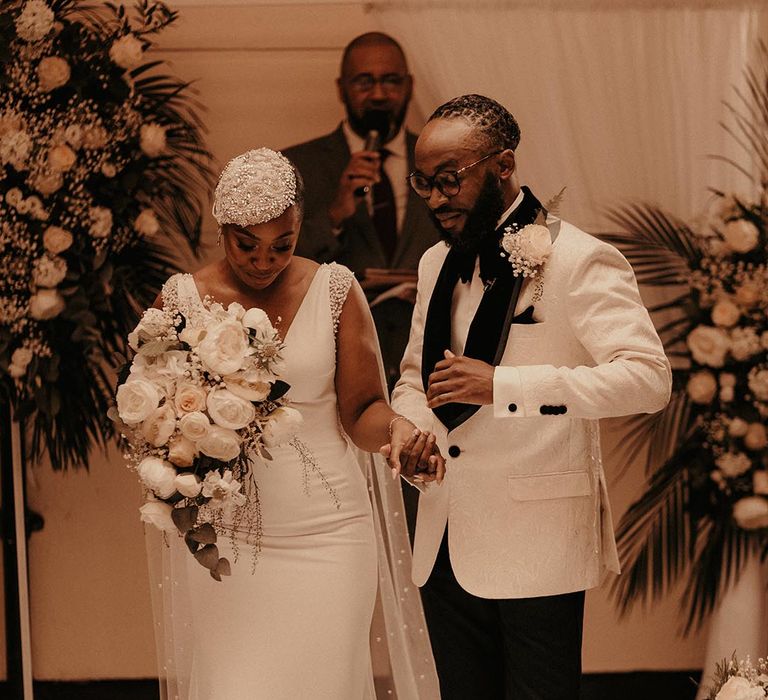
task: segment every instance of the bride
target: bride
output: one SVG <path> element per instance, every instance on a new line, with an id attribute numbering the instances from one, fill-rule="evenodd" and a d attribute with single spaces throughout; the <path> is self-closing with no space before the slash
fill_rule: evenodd
<path id="1" fill-rule="evenodd" d="M 187 553 L 179 540 L 150 550 L 164 562 L 153 570 L 162 696 L 190 700 L 361 700 L 375 697 L 370 649 L 390 680 L 382 694 L 402 700 L 438 698 L 438 690 L 417 590 L 408 582 L 409 549 L 396 474 L 417 469 L 421 482 L 442 481 L 445 465 L 432 437 L 392 411 L 385 397 L 375 331 L 364 295 L 348 269 L 337 264 L 322 265 L 293 255 L 302 221 L 303 185 L 296 169 L 282 154 L 263 147 L 234 158 L 223 171 L 215 191 L 213 213 L 217 221 L 223 258 L 193 274 L 174 275 L 164 286 L 159 302 L 194 310 L 206 296 L 226 306 L 232 302 L 265 310 L 285 343 L 283 377 L 290 385 L 291 405 L 302 413 L 301 452 L 289 444 L 270 449 L 272 461 L 254 463 L 253 476 L 259 490 L 262 533 L 257 561 L 252 561 L 246 533 L 219 537 L 219 550 L 233 563 L 231 576 L 218 583 Z M 370 633 L 375 606 L 384 626 Z M 371 455 L 387 444 L 388 462 Z"/>

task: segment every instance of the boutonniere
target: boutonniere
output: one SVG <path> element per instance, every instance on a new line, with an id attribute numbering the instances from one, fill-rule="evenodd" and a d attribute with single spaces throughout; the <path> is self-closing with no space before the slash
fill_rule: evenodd
<path id="1" fill-rule="evenodd" d="M 514 276 L 537 278 L 532 301 L 537 302 L 543 294 L 543 282 L 540 271 L 551 253 L 552 247 L 551 235 L 547 226 L 540 223 L 533 223 L 520 228 L 514 224 L 506 227 L 501 241 L 502 251 L 500 255 L 507 258 L 512 267 Z"/>

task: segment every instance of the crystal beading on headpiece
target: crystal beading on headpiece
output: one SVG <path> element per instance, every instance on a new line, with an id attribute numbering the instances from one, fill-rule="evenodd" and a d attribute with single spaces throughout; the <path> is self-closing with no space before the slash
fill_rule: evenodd
<path id="1" fill-rule="evenodd" d="M 219 225 L 232 224 L 245 227 L 270 221 L 280 216 L 296 201 L 297 182 L 293 167 L 289 160 L 280 153 L 268 148 L 259 148 L 242 154 L 230 160 L 222 172 L 215 190 L 212 213 Z"/>

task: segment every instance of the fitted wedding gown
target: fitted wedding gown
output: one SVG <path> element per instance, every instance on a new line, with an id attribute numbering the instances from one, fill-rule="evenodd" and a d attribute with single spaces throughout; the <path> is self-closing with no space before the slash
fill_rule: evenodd
<path id="1" fill-rule="evenodd" d="M 298 438 L 306 448 L 303 455 L 291 444 L 270 449 L 273 461 L 254 461 L 254 478 L 258 486 L 263 533 L 256 563 L 245 533 L 238 533 L 233 544 L 227 535 L 218 536 L 219 553 L 232 561 L 232 575 L 218 582 L 192 558 L 181 541 L 173 538 L 159 585 L 164 606 L 157 631 L 164 637 L 159 649 L 164 696 L 184 700 L 365 700 L 375 697 L 371 667 L 371 623 L 378 586 L 387 627 L 374 638 L 388 647 L 391 656 L 387 698 L 438 698 L 434 669 L 418 597 L 408 581 L 409 564 L 399 489 L 391 479 L 366 472 L 340 426 L 335 388 L 336 332 L 341 308 L 353 278 L 346 268 L 333 264 L 319 267 L 284 339 L 285 370 L 282 378 L 289 383 L 291 404 L 305 419 Z M 174 275 L 164 287 L 164 297 L 175 296 L 181 309 L 188 313 L 202 305 L 192 275 Z"/>

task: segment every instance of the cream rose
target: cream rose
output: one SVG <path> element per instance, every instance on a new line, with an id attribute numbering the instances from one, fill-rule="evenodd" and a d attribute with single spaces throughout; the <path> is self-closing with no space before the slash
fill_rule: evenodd
<path id="1" fill-rule="evenodd" d="M 736 453 L 725 453 L 715 460 L 716 465 L 725 475 L 732 478 L 741 475 L 750 469 L 751 465 L 751 460 L 741 451 Z"/>
<path id="2" fill-rule="evenodd" d="M 301 413 L 295 409 L 288 407 L 281 407 L 272 413 L 263 430 L 263 438 L 264 444 L 268 447 L 274 447 L 289 441 L 297 434 L 303 423 L 303 419 Z"/>
<path id="3" fill-rule="evenodd" d="M 768 443 L 768 435 L 765 426 L 760 423 L 750 423 L 747 431 L 744 437 L 744 444 L 749 450 L 756 451 L 760 451 L 764 449 Z"/>
<path id="4" fill-rule="evenodd" d="M 263 331 L 273 330 L 272 325 L 267 315 L 262 309 L 255 307 L 248 309 L 240 320 L 243 326 L 253 329 Z"/>
<path id="5" fill-rule="evenodd" d="M 175 435 L 170 439 L 168 447 L 168 460 L 178 467 L 191 467 L 198 452 L 194 443 L 183 435 Z"/>
<path id="6" fill-rule="evenodd" d="M 759 232 L 755 225 L 748 221 L 743 219 L 738 219 L 728 222 L 724 227 L 723 234 L 725 241 L 730 249 L 741 254 L 747 253 L 755 248 L 759 240 Z"/>
<path id="7" fill-rule="evenodd" d="M 68 145 L 62 144 L 53 147 L 49 150 L 47 160 L 49 168 L 55 172 L 64 172 L 70 170 L 74 165 L 77 159 L 74 151 Z"/>
<path id="8" fill-rule="evenodd" d="M 110 234 L 113 223 L 113 216 L 110 209 L 99 206 L 90 208 L 89 213 L 90 224 L 89 231 L 90 235 L 95 238 L 105 238 Z"/>
<path id="9" fill-rule="evenodd" d="M 160 498 L 168 498 L 176 492 L 175 481 L 177 473 L 174 467 L 168 462 L 154 456 L 150 456 L 143 459 L 138 466 L 138 474 L 142 482 Z"/>
<path id="10" fill-rule="evenodd" d="M 114 41 L 109 51 L 109 56 L 115 64 L 124 69 L 130 69 L 135 67 L 140 64 L 143 58 L 144 48 L 142 42 L 134 35 L 129 33 Z"/>
<path id="11" fill-rule="evenodd" d="M 171 516 L 173 509 L 171 505 L 159 500 L 150 500 L 139 508 L 141 521 L 152 525 L 162 531 L 169 532 L 176 532 L 177 530 Z"/>
<path id="12" fill-rule="evenodd" d="M 176 490 L 184 496 L 190 498 L 194 498 L 201 492 L 202 486 L 202 482 L 195 474 L 189 473 L 183 473 L 176 476 L 175 482 Z"/>
<path id="13" fill-rule="evenodd" d="M 36 260 L 33 267 L 32 282 L 38 287 L 44 287 L 49 288 L 56 287 L 66 277 L 67 269 L 66 261 L 62 258 L 45 256 Z"/>
<path id="14" fill-rule="evenodd" d="M 729 336 L 724 330 L 708 326 L 699 326 L 691 331 L 686 340 L 688 346 L 694 358 L 698 363 L 714 367 L 720 367 L 724 365 L 726 356 L 730 346 Z"/>
<path id="15" fill-rule="evenodd" d="M 746 435 L 749 427 L 749 424 L 744 420 L 740 418 L 736 417 L 729 422 L 728 433 L 733 437 L 742 437 Z"/>
<path id="16" fill-rule="evenodd" d="M 552 244 L 551 235 L 547 227 L 539 224 L 531 224 L 524 227 L 517 235 L 521 254 L 534 265 L 538 266 L 543 264 L 549 256 L 552 248 Z"/>
<path id="17" fill-rule="evenodd" d="M 249 382 L 239 379 L 237 375 L 230 375 L 225 378 L 227 388 L 234 394 L 239 397 L 248 401 L 264 401 L 270 393 L 271 385 L 267 382 Z"/>
<path id="18" fill-rule="evenodd" d="M 714 398 L 717 392 L 718 387 L 717 382 L 714 376 L 711 372 L 705 370 L 694 373 L 688 381 L 686 389 L 689 396 L 694 403 L 701 404 L 709 404 Z"/>
<path id="19" fill-rule="evenodd" d="M 141 236 L 151 237 L 157 234 L 160 228 L 160 225 L 154 211 L 148 208 L 141 211 L 134 221 L 134 228 Z"/>
<path id="20" fill-rule="evenodd" d="M 118 388 L 116 398 L 119 417 L 128 425 L 135 425 L 146 419 L 158 406 L 161 397 L 156 387 L 152 382 L 142 379 L 129 379 Z"/>
<path id="21" fill-rule="evenodd" d="M 749 372 L 748 379 L 748 384 L 750 389 L 754 394 L 756 398 L 762 401 L 768 401 L 768 369 L 762 368 L 754 368 Z"/>
<path id="22" fill-rule="evenodd" d="M 165 127 L 155 123 L 141 125 L 140 132 L 140 147 L 143 153 L 148 156 L 153 158 L 164 154 L 167 147 L 166 131 Z"/>
<path id="23" fill-rule="evenodd" d="M 249 352 L 248 340 L 240 323 L 231 319 L 227 319 L 210 329 L 197 347 L 197 352 L 201 360 L 212 373 L 223 375 L 231 374 L 240 369 L 246 356 Z"/>
<path id="24" fill-rule="evenodd" d="M 19 37 L 26 42 L 31 43 L 36 42 L 42 39 L 50 32 L 53 27 L 54 21 L 54 13 L 43 0 L 28 0 L 24 5 L 15 22 L 16 31 Z"/>
<path id="25" fill-rule="evenodd" d="M 204 410 L 206 402 L 206 391 L 196 384 L 182 383 L 177 386 L 174 398 L 174 404 L 179 414 L 184 413 L 198 412 Z"/>
<path id="26" fill-rule="evenodd" d="M 211 425 L 208 430 L 207 435 L 197 442 L 198 449 L 203 453 L 213 458 L 228 462 L 238 457 L 240 453 L 240 437 L 232 430 L 220 427 L 216 425 Z"/>
<path id="27" fill-rule="evenodd" d="M 203 439 L 208 433 L 211 426 L 209 419 L 203 412 L 191 412 L 186 414 L 179 419 L 179 427 L 183 436 L 196 443 Z"/>
<path id="28" fill-rule="evenodd" d="M 64 299 L 60 293 L 55 289 L 40 289 L 30 298 L 29 305 L 29 312 L 31 317 L 37 320 L 49 320 L 59 315 L 65 308 L 66 304 Z"/>
<path id="29" fill-rule="evenodd" d="M 738 525 L 744 529 L 750 530 L 768 527 L 768 500 L 760 496 L 750 496 L 738 500 L 734 505 L 733 512 L 733 516 Z M 719 693 L 717 697 L 721 697 Z"/>
<path id="30" fill-rule="evenodd" d="M 231 316 L 237 320 L 241 320 L 245 314 L 245 310 L 243 306 L 237 302 L 231 302 L 227 308 L 227 313 Z"/>
<path id="31" fill-rule="evenodd" d="M 757 304 L 761 298 L 761 287 L 755 282 L 746 281 L 735 290 L 734 297 L 738 304 L 747 309 L 751 308 Z"/>
<path id="32" fill-rule="evenodd" d="M 152 445 L 156 447 L 160 447 L 166 444 L 176 428 L 176 419 L 175 412 L 172 406 L 167 403 L 155 409 L 142 423 L 141 428 L 142 436 Z"/>
<path id="33" fill-rule="evenodd" d="M 208 413 L 213 421 L 219 426 L 233 430 L 237 430 L 244 427 L 253 421 L 255 417 L 255 409 L 252 403 L 239 397 L 227 389 L 215 389 L 208 394 L 206 402 Z"/>
<path id="34" fill-rule="evenodd" d="M 63 186 L 63 175 L 59 172 L 46 172 L 37 176 L 31 184 L 39 192 L 45 196 L 48 196 L 58 191 Z"/>
<path id="35" fill-rule="evenodd" d="M 38 81 L 38 85 L 43 92 L 49 92 L 64 85 L 69 81 L 71 73 L 68 62 L 63 58 L 56 56 L 52 56 L 41 59 L 37 69 Z"/>
<path id="36" fill-rule="evenodd" d="M 738 321 L 741 315 L 741 310 L 738 306 L 728 299 L 723 299 L 714 304 L 711 314 L 713 323 L 717 326 L 729 328 L 735 325 Z"/>
<path id="37" fill-rule="evenodd" d="M 179 340 L 188 344 L 191 348 L 195 348 L 205 336 L 207 332 L 204 327 L 194 326 L 187 325 L 179 334 Z"/>

